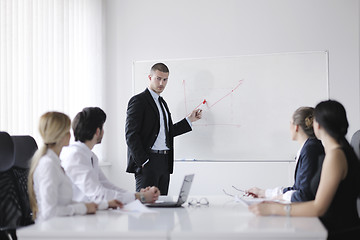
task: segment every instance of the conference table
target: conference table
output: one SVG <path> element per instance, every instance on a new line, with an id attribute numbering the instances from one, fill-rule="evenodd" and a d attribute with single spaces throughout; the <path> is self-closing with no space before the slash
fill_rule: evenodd
<path id="1" fill-rule="evenodd" d="M 19 229 L 17 232 L 18 239 L 32 240 L 37 239 L 155 239 L 233 239 L 326 239 L 327 235 L 326 230 L 318 218 L 310 217 L 294 217 L 272 216 L 261 217 L 249 212 L 246 205 L 235 201 L 233 198 L 226 196 L 208 196 L 209 205 L 189 205 L 186 202 L 182 207 L 176 208 L 150 208 L 154 212 L 147 213 L 135 212 L 126 212 L 115 210 L 111 210 L 99 211 L 95 214 L 91 215 L 64 217 L 56 217 L 49 220 Z"/>

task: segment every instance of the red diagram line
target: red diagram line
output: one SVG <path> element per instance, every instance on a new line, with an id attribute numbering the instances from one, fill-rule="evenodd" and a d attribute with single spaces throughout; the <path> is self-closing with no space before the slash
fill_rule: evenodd
<path id="1" fill-rule="evenodd" d="M 199 108 L 201 105 L 206 103 L 207 105 L 207 102 L 205 98 L 202 103 L 201 103 L 197 106 L 195 107 L 193 111 Z M 186 116 L 188 117 L 192 114 L 190 113 Z"/>
<path id="2" fill-rule="evenodd" d="M 209 109 L 213 107 L 214 105 L 218 103 L 231 94 L 242 84 L 243 80 L 240 80 L 238 85 L 227 94 L 223 97 L 216 101 L 216 102 L 209 106 Z"/>
<path id="3" fill-rule="evenodd" d="M 211 105 L 210 106 L 208 105 L 209 110 L 211 108 L 215 105 L 223 100 L 223 99 L 227 97 L 235 91 L 243 82 L 243 80 L 240 80 L 238 84 L 238 85 L 235 86 L 231 91 L 221 98 L 215 102 Z M 205 98 L 199 105 L 194 108 L 194 110 L 198 109 L 201 105 L 206 103 L 207 105 L 208 103 L 208 102 Z M 184 88 L 185 90 L 185 80 L 183 80 Z M 186 116 L 190 116 L 192 114 L 190 113 Z M 186 99 L 185 97 L 185 101 L 186 103 Z"/>

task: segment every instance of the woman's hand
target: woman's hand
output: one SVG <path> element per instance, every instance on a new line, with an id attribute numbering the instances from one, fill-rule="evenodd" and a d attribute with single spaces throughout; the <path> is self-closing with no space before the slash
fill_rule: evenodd
<path id="1" fill-rule="evenodd" d="M 271 199 L 274 200 L 284 200 L 283 195 L 284 197 L 284 194 L 280 194 L 280 195 L 275 196 Z"/>
<path id="2" fill-rule="evenodd" d="M 254 197 L 255 198 L 265 198 L 265 190 L 255 187 L 249 189 L 245 192 L 249 195 Z"/>
<path id="3" fill-rule="evenodd" d="M 271 202 L 265 201 L 263 202 L 258 204 L 254 204 L 249 206 L 248 209 L 256 215 L 259 216 L 278 215 L 280 215 L 281 211 L 281 208 L 284 208 L 284 204 L 282 204 Z"/>
<path id="4" fill-rule="evenodd" d="M 92 202 L 90 203 L 85 203 L 87 210 L 87 214 L 92 214 L 96 213 L 97 208 L 97 204 L 96 204 Z"/>
<path id="5" fill-rule="evenodd" d="M 123 203 L 115 199 L 108 201 L 108 207 L 113 209 L 122 208 L 123 208 Z"/>

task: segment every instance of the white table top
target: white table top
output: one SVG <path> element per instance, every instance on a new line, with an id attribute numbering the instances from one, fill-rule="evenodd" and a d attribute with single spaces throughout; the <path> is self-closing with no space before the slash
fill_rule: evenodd
<path id="1" fill-rule="evenodd" d="M 18 230 L 17 233 L 19 239 L 77 239 L 81 238 L 88 239 L 204 239 L 296 239 L 326 239 L 327 235 L 326 230 L 321 223 L 318 218 L 292 217 L 282 217 L 278 216 L 260 217 L 253 215 L 243 204 L 234 202 L 230 197 L 208 197 L 210 204 L 209 206 L 189 206 L 185 204 L 180 208 L 153 208 L 157 213 L 145 213 L 140 215 L 135 213 L 126 214 L 111 210 L 99 211 L 94 215 L 77 216 L 69 217 L 59 217 L 51 219 L 45 222 L 26 227 Z"/>

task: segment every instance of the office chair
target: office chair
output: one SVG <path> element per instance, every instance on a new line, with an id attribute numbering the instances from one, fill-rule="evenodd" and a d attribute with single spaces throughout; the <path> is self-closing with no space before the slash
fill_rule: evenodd
<path id="1" fill-rule="evenodd" d="M 37 149 L 37 145 L 34 139 L 30 136 L 10 136 L 7 133 L 1 132 L 0 137 L 0 154 L 1 158 L 0 189 L 0 197 L 1 201 L 0 206 L 0 228 L 1 226 L 0 240 L 5 239 L 17 240 L 16 229 L 19 227 L 33 224 L 32 215 L 28 196 L 27 183 L 30 161 L 33 155 Z"/>
<path id="2" fill-rule="evenodd" d="M 355 132 L 352 137 L 350 143 L 354 150 L 358 158 L 360 159 L 360 130 L 359 130 Z"/>
<path id="3" fill-rule="evenodd" d="M 2 172 L 6 171 L 12 167 L 14 163 L 14 157 L 13 159 L 14 153 L 14 145 L 10 136 L 7 132 L 0 132 L 0 171 Z"/>
<path id="4" fill-rule="evenodd" d="M 19 196 L 22 212 L 22 216 L 20 226 L 26 226 L 34 223 L 32 219 L 32 214 L 29 201 L 27 184 L 28 180 L 28 176 L 30 165 L 30 161 L 32 157 L 38 148 L 36 143 L 33 137 L 27 135 L 25 136 L 11 136 L 12 140 L 14 143 L 14 165 L 12 168 L 13 173 L 18 184 Z"/>
<path id="5" fill-rule="evenodd" d="M 14 152 L 15 150 L 14 159 L 15 157 L 14 166 L 26 169 L 30 168 L 30 161 L 32 157 L 38 148 L 38 147 L 33 137 L 32 137 L 28 135 L 23 135 L 25 136 L 11 136 L 12 140 L 14 144 Z"/>
<path id="6" fill-rule="evenodd" d="M 0 200 L 0 239 L 17 239 L 16 234 L 16 228 L 20 221 L 22 215 L 21 208 L 19 204 L 19 200 L 17 192 L 17 186 L 13 176 L 12 167 L 14 163 L 14 145 L 12 140 L 9 134 L 5 132 L 0 132 Z"/>
<path id="7" fill-rule="evenodd" d="M 350 143 L 354 150 L 354 151 L 360 161 L 360 130 L 359 130 L 355 132 L 352 137 Z M 359 216 L 360 214 L 360 196 L 359 194 L 357 201 L 357 205 Z"/>

